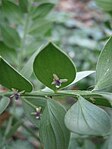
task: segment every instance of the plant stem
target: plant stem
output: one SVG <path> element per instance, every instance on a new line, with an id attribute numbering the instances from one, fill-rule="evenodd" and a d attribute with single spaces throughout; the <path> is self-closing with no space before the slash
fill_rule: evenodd
<path id="1" fill-rule="evenodd" d="M 57 93 L 51 92 L 39 92 L 23 94 L 22 96 L 27 97 L 25 98 L 34 97 L 32 98 L 42 97 L 46 98 L 51 96 L 52 98 L 52 96 L 55 97 L 70 97 L 70 96 L 76 99 L 78 99 L 79 94 L 81 96 L 82 96 L 92 103 L 93 103 L 97 105 L 109 107 L 112 107 L 110 103 L 109 104 L 109 100 L 102 96 L 100 94 L 89 91 L 72 91 L 68 90 L 66 91 L 62 90 L 64 91 L 58 91 Z"/>
<path id="2" fill-rule="evenodd" d="M 19 56 L 19 64 L 22 63 L 25 57 L 25 53 L 26 49 L 25 48 L 26 38 L 28 33 L 28 29 L 30 20 L 30 13 L 32 5 L 32 1 L 29 1 L 28 4 L 29 4 L 28 9 L 28 13 L 25 15 L 27 15 L 24 23 L 23 36 L 23 38 L 21 40 L 21 44 Z M 21 66 L 20 67 L 21 69 Z"/>

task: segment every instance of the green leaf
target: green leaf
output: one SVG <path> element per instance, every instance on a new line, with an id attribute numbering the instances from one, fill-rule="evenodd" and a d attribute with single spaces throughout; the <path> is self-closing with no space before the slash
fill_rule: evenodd
<path id="1" fill-rule="evenodd" d="M 71 133 L 71 135 L 69 145 L 68 149 L 75 149 L 73 148 L 78 149 L 79 148 L 80 149 L 79 146 L 79 145 L 76 139 L 73 135 L 73 133 Z"/>
<path id="2" fill-rule="evenodd" d="M 26 98 L 22 100 L 24 111 L 26 116 L 32 123 L 33 124 L 37 127 L 40 127 L 40 120 L 35 118 L 37 117 L 36 116 L 31 114 L 34 112 L 36 112 L 36 108 L 41 107 L 42 108 L 42 112 L 45 107 L 46 103 L 46 102 L 45 98 L 39 97 L 36 98 L 36 99 L 32 97 L 30 98 L 26 97 Z"/>
<path id="3" fill-rule="evenodd" d="M 31 145 L 32 144 L 27 141 L 23 140 L 18 140 L 10 142 L 10 145 L 9 143 L 7 149 L 16 149 L 14 148 L 19 149 L 21 149 L 19 148 L 24 149 L 33 149 L 35 148 Z"/>
<path id="4" fill-rule="evenodd" d="M 111 126 L 111 121 L 109 116 L 104 110 L 89 102 L 82 97 L 80 96 L 78 100 L 68 111 L 65 116 L 65 123 L 67 128 L 73 132 L 80 134 L 87 135 L 103 135 L 107 134 L 110 130 Z"/>
<path id="5" fill-rule="evenodd" d="M 104 143 L 101 149 L 111 149 L 112 147 L 112 135 L 110 135 Z"/>
<path id="6" fill-rule="evenodd" d="M 60 0 L 38 0 L 38 2 L 44 3 L 49 2 L 55 4 Z"/>
<path id="7" fill-rule="evenodd" d="M 19 4 L 20 8 L 23 12 L 27 12 L 27 11 L 28 7 L 27 9 L 28 5 L 28 0 L 19 0 Z"/>
<path id="8" fill-rule="evenodd" d="M 52 9 L 54 6 L 54 4 L 52 3 L 45 3 L 41 4 L 37 7 L 33 9 L 32 13 L 32 17 L 33 19 L 42 18 L 48 15 L 48 14 Z"/>
<path id="9" fill-rule="evenodd" d="M 84 142 L 84 144 L 82 148 L 80 149 L 97 149 L 95 145 L 92 141 L 86 139 Z"/>
<path id="10" fill-rule="evenodd" d="M 97 5 L 101 7 L 104 11 L 108 11 L 106 12 L 112 11 L 112 0 L 96 0 Z"/>
<path id="11" fill-rule="evenodd" d="M 20 120 L 16 120 L 15 124 L 11 127 L 10 131 L 7 133 L 5 137 L 8 139 L 12 137 L 16 132 L 19 127 L 20 127 L 23 122 Z"/>
<path id="12" fill-rule="evenodd" d="M 105 97 L 104 94 L 101 92 L 97 91 L 96 93 L 96 91 L 92 92 L 94 91 L 89 91 L 75 90 L 61 90 L 63 91 L 58 91 L 58 95 L 59 93 L 63 93 L 63 97 L 64 95 L 75 96 L 80 95 L 86 97 L 86 99 L 92 103 L 96 104 L 95 105 L 107 107 L 112 107 L 111 102 L 112 100 L 110 99 L 112 96 L 112 94 L 107 92 L 105 92 Z M 45 91 L 47 93 L 45 89 L 42 91 Z"/>
<path id="13" fill-rule="evenodd" d="M 64 79 L 68 80 L 66 82 L 62 82 L 59 88 L 62 88 L 68 85 L 75 79 L 76 73 L 76 69 L 73 63 L 69 58 L 68 56 L 52 43 L 49 43 L 42 49 L 36 57 L 34 61 L 33 67 L 36 77 L 37 75 L 38 80 L 42 82 L 45 85 L 50 88 L 54 90 L 57 90 L 57 88 L 55 84 L 52 84 L 54 78 L 53 74 L 57 75 L 59 79 Z"/>
<path id="14" fill-rule="evenodd" d="M 10 19 L 13 21 L 17 20 L 15 21 L 17 21 L 21 19 L 22 15 L 22 14 L 18 6 L 12 2 L 8 1 L 9 0 L 5 0 L 3 1 L 2 2 L 2 11 L 4 16 L 10 21 Z"/>
<path id="15" fill-rule="evenodd" d="M 16 58 L 17 60 L 16 53 L 15 49 L 11 48 L 10 48 L 7 46 L 1 41 L 0 42 L 0 55 L 3 57 L 7 60 L 11 62 L 15 62 Z"/>
<path id="16" fill-rule="evenodd" d="M 70 134 L 66 127 L 65 126 L 64 121 L 64 117 L 66 112 L 62 105 L 59 104 L 55 101 L 51 99 L 48 99 L 47 102 L 47 104 L 44 110 L 40 124 L 40 127 L 39 132 L 40 138 L 43 144 L 44 144 L 44 148 L 47 149 L 68 149 L 68 146 Z"/>
<path id="17" fill-rule="evenodd" d="M 94 91 L 95 90 L 99 90 L 106 89 L 108 87 L 112 86 L 112 37 L 110 37 L 110 38 L 106 44 L 99 57 L 99 58 L 96 68 L 96 83 Z"/>
<path id="18" fill-rule="evenodd" d="M 74 136 L 77 134 L 71 133 L 70 143 L 69 144 L 69 148 L 67 149 L 96 149 L 95 144 L 91 141 L 87 139 L 83 138 L 82 139 L 79 135 L 78 138 L 80 138 L 80 141 L 78 141 L 78 139 Z"/>
<path id="19" fill-rule="evenodd" d="M 44 34 L 50 30 L 52 23 L 51 21 L 43 19 L 39 19 L 34 21 L 33 21 L 29 31 L 29 35 L 30 34 L 33 36 L 38 37 L 42 37 Z"/>
<path id="20" fill-rule="evenodd" d="M 33 64 L 34 60 L 37 54 L 37 50 L 36 53 L 36 54 L 35 56 L 35 52 L 28 61 L 27 63 L 26 61 L 26 63 L 22 69 L 21 72 L 25 77 L 30 78 L 31 74 L 32 76 L 33 68 Z"/>
<path id="21" fill-rule="evenodd" d="M 19 90 L 20 91 L 25 90 L 27 92 L 31 92 L 32 90 L 32 86 L 30 82 L 25 78 L 16 70 L 7 62 L 1 57 L 0 58 L 0 83 L 4 86 L 10 89 L 14 88 L 15 89 Z"/>
<path id="22" fill-rule="evenodd" d="M 111 103 L 112 99 L 112 93 L 108 92 L 95 91 L 92 93 L 97 93 L 95 94 L 100 95 L 106 99 L 108 99 Z"/>
<path id="23" fill-rule="evenodd" d="M 4 43 L 11 48 L 16 48 L 20 46 L 20 44 L 21 40 L 19 35 L 17 31 L 14 29 L 5 24 L 2 24 L 1 27 L 1 31 Z"/>
<path id="24" fill-rule="evenodd" d="M 94 71 L 80 71 L 82 72 L 77 72 L 76 74 L 76 78 L 75 79 L 69 86 L 73 85 L 86 77 L 96 72 Z"/>
<path id="25" fill-rule="evenodd" d="M 50 89 L 46 87 L 40 91 L 32 92 L 32 95 L 41 96 L 45 97 L 46 96 L 50 97 L 51 96 L 56 98 L 54 99 L 58 98 L 57 99 L 60 97 L 64 97 L 63 98 L 67 96 L 77 97 L 77 95 L 82 95 L 80 96 L 86 97 L 86 99 L 92 103 L 96 104 L 95 105 L 108 107 L 112 107 L 111 103 L 112 99 L 111 96 L 112 98 L 112 93 L 105 92 L 102 96 L 102 92 L 94 91 L 95 92 L 91 91 L 73 90 L 61 90 L 56 93 L 57 92 L 54 92 Z M 104 94 L 108 94 L 108 96 L 105 95 L 104 97 Z M 76 99 L 73 100 L 76 101 Z"/>
<path id="26" fill-rule="evenodd" d="M 31 74 L 32 76 L 33 70 L 33 66 L 34 60 L 37 55 L 42 47 L 39 48 L 39 49 L 34 52 L 34 53 L 26 63 L 22 69 L 21 72 L 25 77 L 30 78 Z"/>
<path id="27" fill-rule="evenodd" d="M 2 114 L 9 104 L 10 103 L 10 99 L 7 97 L 5 96 L 4 95 L 0 101 L 0 114 Z"/>

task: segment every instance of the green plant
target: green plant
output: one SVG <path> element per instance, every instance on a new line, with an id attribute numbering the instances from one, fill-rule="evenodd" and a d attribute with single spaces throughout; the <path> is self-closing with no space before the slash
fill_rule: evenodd
<path id="1" fill-rule="evenodd" d="M 24 111 L 26 115 L 29 119 L 39 130 L 39 135 L 40 141 L 44 146 L 45 149 L 73 149 L 74 143 L 78 148 L 78 144 L 74 141 L 77 139 L 82 137 L 95 136 L 101 136 L 106 137 L 110 136 L 111 132 L 111 118 L 105 109 L 111 106 L 112 95 L 111 91 L 112 83 L 112 58 L 112 49 L 111 51 L 112 43 L 112 37 L 110 37 L 99 57 L 96 68 L 96 78 L 95 84 L 93 89 L 88 91 L 76 90 L 68 90 L 67 88 L 79 81 L 85 77 L 95 72 L 93 71 L 77 72 L 75 65 L 65 53 L 54 44 L 50 42 L 42 47 L 36 55 L 34 59 L 33 66 L 33 71 L 38 80 L 40 80 L 47 88 L 41 90 L 35 91 L 32 86 L 31 82 L 25 78 L 25 72 L 24 76 L 16 70 L 2 57 L 0 57 L 0 83 L 5 87 L 9 89 L 7 92 L 0 93 L 1 98 L 0 103 L 0 114 L 7 108 L 11 100 L 14 103 L 21 98 Z M 64 98 L 69 96 L 73 98 L 74 104 L 66 111 L 67 106 L 58 102 Z M 7 130 L 3 138 L 1 146 L 3 147 L 7 138 L 13 134 L 15 129 L 12 128 Z M 82 143 L 79 139 L 80 148 L 85 146 L 89 148 L 93 142 L 86 140 Z M 27 66 L 26 73 L 26 76 L 29 72 Z M 20 121 L 16 119 L 17 122 L 21 122 Z M 15 103 L 14 105 L 14 111 L 15 109 Z M 104 108 L 98 107 L 103 106 Z"/>
<path id="2" fill-rule="evenodd" d="M 13 0 L 12 1 L 8 0 L 1 0 L 0 3 L 0 15 L 1 13 L 0 20 L 0 55 L 1 55 L 12 64 L 14 64 L 14 66 L 18 68 L 18 70 L 22 69 L 25 63 L 30 56 L 41 44 L 46 42 L 49 39 L 53 21 L 48 17 L 50 13 L 54 6 L 54 3 L 52 3 L 48 0 L 46 1 L 26 0 L 22 1 L 22 0 L 17 1 Z"/>
<path id="3" fill-rule="evenodd" d="M 96 0 L 96 3 L 105 11 L 111 14 L 112 14 L 112 1 L 110 0 L 105 1 L 107 0 Z"/>

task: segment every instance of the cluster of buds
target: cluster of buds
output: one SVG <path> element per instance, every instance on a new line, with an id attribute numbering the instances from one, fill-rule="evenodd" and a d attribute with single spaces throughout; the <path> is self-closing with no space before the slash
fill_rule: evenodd
<path id="1" fill-rule="evenodd" d="M 55 88 L 59 88 L 62 84 L 63 83 L 69 81 L 66 79 L 59 79 L 59 77 L 55 74 L 53 74 L 53 82 L 50 84 L 53 84 L 57 87 Z"/>

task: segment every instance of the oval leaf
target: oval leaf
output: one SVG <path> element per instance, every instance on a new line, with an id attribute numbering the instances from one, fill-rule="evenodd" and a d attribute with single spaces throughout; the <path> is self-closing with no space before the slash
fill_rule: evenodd
<path id="1" fill-rule="evenodd" d="M 111 123 L 109 115 L 102 109 L 91 103 L 86 100 L 82 97 L 80 96 L 78 101 L 69 109 L 65 116 L 65 123 L 67 127 L 67 128 L 73 132 L 80 134 L 89 135 L 103 135 L 109 132 L 111 127 Z"/>
<path id="2" fill-rule="evenodd" d="M 34 61 L 33 69 L 34 69 L 35 74 L 39 80 L 40 81 L 45 85 L 50 88 L 54 90 L 57 90 L 57 88 L 55 82 L 56 81 L 57 81 L 56 83 L 60 83 L 59 88 L 62 88 L 68 85 L 75 79 L 76 73 L 76 69 L 74 65 L 67 55 L 65 54 L 52 43 L 50 43 L 42 49 L 36 57 Z M 65 80 L 67 81 L 62 81 L 61 83 L 61 80 Z M 52 80 L 56 79 L 55 80 L 55 81 Z"/>
<path id="3" fill-rule="evenodd" d="M 6 87 L 10 89 L 14 88 L 15 89 L 20 90 L 18 91 L 26 90 L 24 91 L 28 92 L 32 91 L 32 86 L 30 82 L 25 78 L 16 70 L 7 62 L 1 57 L 0 58 L 0 84 L 1 84 Z"/>
<path id="4" fill-rule="evenodd" d="M 10 103 L 10 99 L 9 98 L 4 96 L 4 98 L 3 96 L 1 100 L 0 101 L 0 114 L 2 114 L 9 104 Z"/>
<path id="5" fill-rule="evenodd" d="M 69 140 L 70 134 L 66 127 L 65 126 L 64 121 L 64 117 L 66 112 L 64 108 L 59 104 L 55 101 L 53 100 L 48 99 L 50 100 L 47 100 L 47 104 L 43 113 L 42 118 L 40 124 L 40 131 L 39 129 L 40 138 L 43 144 L 44 144 L 44 148 L 47 149 L 68 149 Z"/>
<path id="6" fill-rule="evenodd" d="M 104 89 L 108 87 L 112 86 L 112 36 L 108 41 L 101 53 L 99 57 L 99 58 L 96 68 L 96 85 L 94 90 L 99 90 Z"/>

